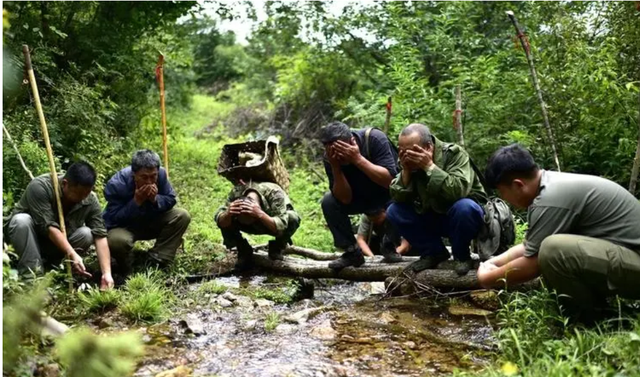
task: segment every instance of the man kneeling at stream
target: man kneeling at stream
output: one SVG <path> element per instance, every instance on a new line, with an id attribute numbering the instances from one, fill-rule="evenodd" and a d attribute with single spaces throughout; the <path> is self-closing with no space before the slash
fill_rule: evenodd
<path id="1" fill-rule="evenodd" d="M 247 240 L 242 236 L 241 232 L 252 234 L 265 234 L 274 236 L 275 240 L 270 241 L 268 245 L 269 258 L 273 260 L 283 260 L 283 251 L 291 242 L 291 238 L 298 228 L 301 220 L 285 191 L 277 184 L 269 182 L 251 182 L 247 185 L 242 181 L 231 190 L 225 205 L 219 208 L 214 217 L 216 223 L 221 230 L 225 246 L 229 249 L 236 247 L 238 251 L 238 260 L 235 269 L 244 270 L 251 267 L 252 256 L 254 250 Z"/>
<path id="2" fill-rule="evenodd" d="M 539 169 L 530 153 L 517 144 L 499 149 L 489 160 L 485 175 L 488 183 L 497 189 L 501 197 L 516 207 L 528 210 L 527 219 L 529 226 L 524 242 L 481 264 L 478 273 L 479 283 L 485 287 L 496 287 L 511 286 L 531 280 L 541 275 L 548 286 L 557 291 L 564 311 L 575 319 L 590 324 L 599 317 L 606 305 L 606 297 L 615 295 L 640 300 L 640 204 L 636 198 L 616 183 L 596 176 L 555 172 Z"/>

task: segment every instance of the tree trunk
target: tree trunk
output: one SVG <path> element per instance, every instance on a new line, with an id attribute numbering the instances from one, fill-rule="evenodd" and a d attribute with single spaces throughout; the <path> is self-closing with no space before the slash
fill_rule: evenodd
<path id="1" fill-rule="evenodd" d="M 632 169 L 630 180 L 629 190 L 632 195 L 635 195 L 638 178 L 640 171 L 640 106 L 639 106 L 638 121 L 638 140 L 637 147 Z M 638 97 L 639 105 L 640 105 L 640 91 Z"/>
<path id="2" fill-rule="evenodd" d="M 455 91 L 456 99 L 455 105 L 456 103 L 456 108 L 454 114 L 454 127 L 457 133 L 459 146 L 465 147 L 464 140 L 462 121 L 462 105 L 461 88 L 458 84 Z"/>

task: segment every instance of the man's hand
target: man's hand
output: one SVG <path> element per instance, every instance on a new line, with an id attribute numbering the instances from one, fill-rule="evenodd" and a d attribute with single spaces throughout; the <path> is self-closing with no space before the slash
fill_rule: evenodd
<path id="1" fill-rule="evenodd" d="M 492 283 L 490 282 L 488 277 L 491 272 L 499 268 L 499 267 L 488 261 L 484 262 L 481 262 L 477 271 L 477 277 L 481 285 L 486 288 L 490 287 Z"/>
<path id="2" fill-rule="evenodd" d="M 426 149 L 421 147 L 415 144 L 412 149 L 405 151 L 405 158 L 409 164 L 412 164 L 421 169 L 426 169 L 430 167 L 433 163 L 433 148 Z"/>
<path id="3" fill-rule="evenodd" d="M 354 144 L 344 142 L 344 141 L 339 140 L 333 143 L 332 147 L 340 157 L 344 161 L 350 164 L 352 164 L 362 157 L 357 143 L 352 143 Z"/>
<path id="4" fill-rule="evenodd" d="M 333 143 L 329 145 L 325 149 L 329 164 L 333 167 L 339 167 L 341 162 L 341 159 L 334 146 L 335 143 Z"/>
<path id="5" fill-rule="evenodd" d="M 111 273 L 106 273 L 102 275 L 101 281 L 100 290 L 106 290 L 110 289 L 114 287 L 114 281 L 112 276 Z"/>
<path id="6" fill-rule="evenodd" d="M 156 184 L 151 184 L 150 186 L 149 184 L 148 194 L 147 198 L 153 203 L 156 203 L 158 191 L 158 188 Z"/>
<path id="7" fill-rule="evenodd" d="M 403 171 L 410 173 L 414 170 L 415 170 L 415 166 L 412 163 L 407 157 L 407 155 L 406 150 L 400 150 L 399 154 L 400 164 Z"/>
<path id="8" fill-rule="evenodd" d="M 236 200 L 232 202 L 229 206 L 227 210 L 227 214 L 232 215 L 240 215 L 242 212 L 243 205 L 244 201 L 241 199 L 236 199 Z"/>
<path id="9" fill-rule="evenodd" d="M 261 208 L 260 205 L 252 200 L 246 199 L 248 200 L 244 200 L 241 206 L 241 214 L 256 218 L 260 218 L 264 213 Z"/>
<path id="10" fill-rule="evenodd" d="M 83 259 L 74 251 L 69 257 L 72 264 L 73 270 L 74 268 L 75 272 L 82 276 L 90 277 L 92 276 L 86 269 L 83 263 Z"/>
<path id="11" fill-rule="evenodd" d="M 134 200 L 137 205 L 140 206 L 146 201 L 148 195 L 147 193 L 148 189 L 148 185 L 144 185 L 144 186 L 137 187 L 134 194 Z"/>

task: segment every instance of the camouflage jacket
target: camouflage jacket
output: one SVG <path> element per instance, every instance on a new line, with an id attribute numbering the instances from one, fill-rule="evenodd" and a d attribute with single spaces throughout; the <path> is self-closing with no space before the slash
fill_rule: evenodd
<path id="1" fill-rule="evenodd" d="M 435 145 L 433 157 L 433 161 L 436 167 L 429 172 L 422 170 L 412 173 L 408 187 L 403 186 L 400 172 L 391 183 L 390 190 L 392 199 L 397 202 L 413 203 L 417 213 L 424 213 L 428 211 L 445 214 L 456 201 L 463 198 L 470 198 L 481 204 L 487 203 L 487 196 L 481 184 L 470 163 L 468 153 L 460 146 L 443 142 L 434 137 Z"/>
<path id="2" fill-rule="evenodd" d="M 244 196 L 250 191 L 254 191 L 259 195 L 261 203 L 262 210 L 275 220 L 276 228 L 279 236 L 288 227 L 289 217 L 289 212 L 295 212 L 288 196 L 280 186 L 274 183 L 268 182 L 251 182 L 245 185 L 240 184 L 234 187 L 229 194 L 225 205 L 221 206 L 216 213 L 214 218 L 217 224 L 220 215 L 227 210 L 230 204 L 234 201 Z"/>

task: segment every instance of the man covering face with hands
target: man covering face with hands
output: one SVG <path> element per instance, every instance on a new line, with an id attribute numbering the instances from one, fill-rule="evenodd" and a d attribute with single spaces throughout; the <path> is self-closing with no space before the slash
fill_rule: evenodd
<path id="1" fill-rule="evenodd" d="M 129 274 L 133 267 L 132 250 L 135 241 L 157 239 L 154 247 L 148 251 L 147 263 L 152 266 L 165 267 L 171 264 L 182 241 L 182 237 L 190 222 L 189 212 L 175 207 L 176 195 L 168 179 L 165 169 L 160 167 L 160 157 L 151 150 L 139 150 L 133 156 L 131 165 L 116 173 L 108 182 L 104 190 L 107 206 L 103 215 L 108 231 L 108 240 L 111 251 L 118 264 L 118 271 L 123 275 Z"/>
<path id="2" fill-rule="evenodd" d="M 436 267 L 439 263 L 449 258 L 449 253 L 442 241 L 442 237 L 448 237 L 451 243 L 454 259 L 458 261 L 456 272 L 460 275 L 466 274 L 472 267 L 470 255 L 470 244 L 482 227 L 484 213 L 481 205 L 487 201 L 486 195 L 478 178 L 471 167 L 468 154 L 458 145 L 445 143 L 433 136 L 427 126 L 418 123 L 407 126 L 401 133 L 399 139 L 399 157 L 402 171 L 394 180 L 390 188 L 391 196 L 394 202 L 387 210 L 387 217 L 404 238 L 420 253 L 421 259 L 411 266 L 415 272 Z"/>
<path id="3" fill-rule="evenodd" d="M 238 261 L 235 269 L 242 270 L 250 268 L 254 249 L 241 234 L 241 232 L 252 234 L 265 234 L 274 236 L 275 240 L 270 241 L 268 245 L 269 258 L 273 260 L 283 260 L 283 252 L 287 245 L 291 243 L 291 238 L 300 225 L 300 217 L 295 211 L 287 194 L 279 185 L 269 182 L 251 182 L 247 184 L 242 180 L 231 190 L 226 204 L 218 209 L 214 217 L 216 223 L 221 230 L 225 246 L 229 249 L 236 247 L 238 251 Z"/>
<path id="4" fill-rule="evenodd" d="M 332 122 L 321 130 L 320 140 L 325 147 L 324 165 L 329 182 L 330 190 L 322 199 L 322 207 L 325 219 L 332 233 L 335 246 L 345 251 L 341 258 L 330 263 L 329 267 L 338 270 L 350 266 L 358 267 L 364 263 L 364 257 L 353 233 L 349 215 L 364 214 L 368 216 L 374 216 L 384 211 L 391 202 L 388 189 L 392 179 L 397 173 L 397 154 L 394 147 L 384 133 L 376 129 L 366 129 L 351 131 L 348 126 L 340 122 Z M 400 237 L 386 220 L 383 224 L 377 224 L 376 234 L 383 235 L 381 248 L 385 262 L 399 262 L 401 257 L 396 251 L 396 247 L 400 245 Z"/>

